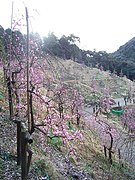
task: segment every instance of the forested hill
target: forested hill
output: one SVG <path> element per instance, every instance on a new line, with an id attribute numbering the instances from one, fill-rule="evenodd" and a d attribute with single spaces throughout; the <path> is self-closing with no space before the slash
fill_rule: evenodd
<path id="1" fill-rule="evenodd" d="M 134 80 L 135 78 L 135 37 L 133 38 L 123 45 L 119 47 L 119 49 L 113 53 L 111 55 L 113 59 L 114 63 L 117 63 L 116 70 L 117 73 L 120 73 L 120 71 L 130 79 Z"/>
<path id="2" fill-rule="evenodd" d="M 128 79 L 134 80 L 135 78 L 135 38 L 132 39 L 128 42 L 119 48 L 116 52 L 109 54 L 108 53 L 104 51 L 88 50 L 80 49 L 78 45 L 80 43 L 80 39 L 79 37 L 72 34 L 68 36 L 63 35 L 60 38 L 56 37 L 54 33 L 49 33 L 47 37 L 43 37 L 42 39 L 38 33 L 31 33 L 30 36 L 30 41 L 34 43 L 30 43 L 31 52 L 32 56 L 36 55 L 39 59 L 43 56 L 47 54 L 51 54 L 49 55 L 54 56 L 64 59 L 71 59 L 79 63 L 84 64 L 90 67 L 97 67 L 100 69 L 104 70 L 108 70 L 112 73 L 116 72 L 115 73 L 120 76 L 126 75 Z M 5 30 L 1 25 L 0 28 L 0 56 L 3 56 L 3 54 L 10 54 L 11 49 L 12 51 L 12 56 L 17 56 L 18 58 L 22 58 L 26 53 L 26 35 L 25 35 L 20 32 L 16 30 L 7 29 Z M 9 48 L 10 40 L 11 38 L 12 40 L 12 49 Z"/>
<path id="3" fill-rule="evenodd" d="M 118 50 L 112 54 L 113 56 L 114 57 L 120 60 L 124 60 L 129 61 L 129 60 L 135 62 L 135 37 L 133 38 L 126 43 L 124 45 L 120 46 Z"/>

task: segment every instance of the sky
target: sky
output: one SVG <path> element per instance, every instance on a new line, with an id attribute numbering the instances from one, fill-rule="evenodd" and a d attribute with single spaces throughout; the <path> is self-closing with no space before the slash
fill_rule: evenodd
<path id="1" fill-rule="evenodd" d="M 105 51 L 109 53 L 117 50 L 120 46 L 124 44 L 132 38 L 135 37 L 135 0 L 2 0 L 0 8 L 0 24 L 5 28 L 11 27 L 11 21 L 12 1 L 13 1 L 13 16 L 16 21 L 23 15 L 25 16 L 25 6 L 29 7 L 28 8 L 30 18 L 30 31 L 34 32 L 38 32 L 42 36 L 47 36 L 48 32 L 53 32 L 58 37 L 65 35 L 73 34 L 80 37 L 81 42 L 80 43 L 80 48 L 87 50 Z M 25 19 L 21 24 L 21 29 L 25 34 L 26 28 L 22 25 L 25 24 Z"/>

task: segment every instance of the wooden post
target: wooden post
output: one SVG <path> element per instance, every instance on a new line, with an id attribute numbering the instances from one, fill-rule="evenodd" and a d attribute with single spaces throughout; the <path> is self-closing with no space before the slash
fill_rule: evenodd
<path id="1" fill-rule="evenodd" d="M 104 153 L 105 157 L 107 157 L 107 153 L 106 149 L 107 149 L 105 145 L 104 146 Z"/>
<path id="2" fill-rule="evenodd" d="M 13 114 L 13 104 L 12 95 L 11 84 L 11 80 L 9 76 L 7 79 L 8 96 L 9 106 L 10 120 L 12 120 Z M 10 70 L 10 67 L 9 68 Z"/>
<path id="3" fill-rule="evenodd" d="M 31 119 L 31 130 L 30 134 L 32 134 L 35 130 L 34 126 L 34 122 L 33 109 L 33 97 L 32 92 L 34 91 L 34 87 L 32 87 L 32 90 L 30 92 L 30 113 L 31 117 L 30 115 Z"/>
<path id="4" fill-rule="evenodd" d="M 21 172 L 22 170 L 21 179 L 23 180 L 27 180 L 27 171 L 28 173 L 27 168 L 27 145 L 26 132 L 22 131 L 21 134 Z"/>
<path id="5" fill-rule="evenodd" d="M 120 149 L 118 149 L 118 155 L 120 161 L 121 158 Z"/>
<path id="6" fill-rule="evenodd" d="M 109 159 L 110 164 L 112 164 L 112 154 L 111 150 L 108 151 Z"/>
<path id="7" fill-rule="evenodd" d="M 9 74 L 7 78 L 7 82 L 8 94 L 9 106 L 10 118 L 12 121 L 13 113 L 13 102 L 12 95 L 11 80 L 11 68 L 12 54 L 11 50 L 12 46 L 12 27 L 13 13 L 13 3 L 12 1 L 12 5 L 11 18 L 11 28 L 10 41 L 9 52 L 10 50 L 8 61 L 8 66 Z"/>
<path id="8" fill-rule="evenodd" d="M 31 127 L 30 114 L 30 103 L 29 105 L 30 101 L 30 99 L 29 95 L 30 97 L 29 92 L 30 94 L 29 89 L 29 22 L 28 18 L 29 18 L 28 14 L 28 10 L 26 6 L 25 11 L 26 9 L 26 16 L 27 30 L 27 111 L 28 125 L 28 130 L 29 134 L 31 131 Z"/>
<path id="9" fill-rule="evenodd" d="M 29 155 L 28 156 L 27 171 L 27 175 L 29 172 L 30 167 L 32 156 L 32 152 L 28 147 L 27 151 Z"/>
<path id="10" fill-rule="evenodd" d="M 21 163 L 21 122 L 19 121 L 17 121 L 17 165 L 20 165 Z"/>

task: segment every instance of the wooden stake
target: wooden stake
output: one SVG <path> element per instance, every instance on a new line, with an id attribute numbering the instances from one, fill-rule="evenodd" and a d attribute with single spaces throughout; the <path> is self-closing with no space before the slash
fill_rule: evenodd
<path id="1" fill-rule="evenodd" d="M 28 132 L 30 133 L 31 132 L 31 128 L 30 115 L 30 105 L 29 102 L 30 104 L 29 99 L 30 99 L 29 96 L 30 96 L 29 93 L 29 22 L 28 18 L 29 18 L 28 14 L 28 10 L 26 6 L 25 11 L 26 9 L 26 16 L 27 30 L 27 111 L 28 125 Z"/>
<path id="2" fill-rule="evenodd" d="M 11 51 L 12 41 L 12 27 L 13 13 L 13 2 L 12 0 L 12 4 L 11 19 L 11 29 L 10 40 L 10 44 L 9 48 L 11 48 L 9 50 L 10 52 L 8 60 L 8 64 L 9 74 L 7 78 L 7 83 L 8 93 L 9 103 L 9 107 L 10 119 L 12 119 L 13 113 L 13 103 L 12 96 L 12 92 L 11 88 L 12 90 L 11 85 L 11 67 L 12 55 Z"/>
<path id="3" fill-rule="evenodd" d="M 21 122 L 19 121 L 17 121 L 17 165 L 20 165 L 21 163 Z"/>
<path id="4" fill-rule="evenodd" d="M 32 154 L 33 154 L 31 150 L 28 148 L 27 151 L 29 155 L 28 156 L 27 171 L 27 175 L 29 172 L 30 166 L 32 158 Z"/>
<path id="5" fill-rule="evenodd" d="M 105 145 L 104 146 L 104 154 L 106 158 L 107 156 L 107 150 L 106 152 L 107 149 Z"/>
<path id="6" fill-rule="evenodd" d="M 112 164 L 112 153 L 110 149 L 108 152 L 109 160 L 110 164 Z"/>
<path id="7" fill-rule="evenodd" d="M 21 134 L 21 169 L 22 173 L 21 178 L 23 180 L 27 180 L 27 145 L 26 132 L 22 131 Z"/>

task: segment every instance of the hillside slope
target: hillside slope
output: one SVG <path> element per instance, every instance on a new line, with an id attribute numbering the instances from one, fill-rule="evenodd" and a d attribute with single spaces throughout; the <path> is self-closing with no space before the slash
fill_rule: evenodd
<path id="1" fill-rule="evenodd" d="M 135 37 L 133 38 L 123 45 L 119 47 L 119 48 L 115 53 L 114 51 L 113 56 L 119 59 L 129 61 L 129 60 L 135 62 Z"/>
<path id="2" fill-rule="evenodd" d="M 129 180 L 134 179 L 135 176 L 133 172 L 129 170 L 126 166 L 122 167 L 118 160 L 118 156 L 114 157 L 112 166 L 109 162 L 104 156 L 103 146 L 97 132 L 94 131 L 91 122 L 92 119 L 96 120 L 95 118 L 95 114 L 92 114 L 93 117 L 88 119 L 88 120 L 81 118 L 81 125 L 78 130 L 81 130 L 83 135 L 83 142 L 74 144 L 73 145 L 76 151 L 76 154 L 72 156 L 68 156 L 68 148 L 65 144 L 61 145 L 58 141 L 48 141 L 47 137 L 43 134 L 37 130 L 34 132 L 33 137 L 34 141 L 31 147 L 33 154 L 32 164 L 30 169 L 29 178 L 31 180 L 41 179 L 54 180 L 93 180 L 91 179 L 100 180 L 116 179 Z M 45 82 L 43 87 L 44 88 L 44 93 L 46 93 L 45 88 L 47 91 L 47 82 L 51 84 L 50 86 L 56 86 L 61 82 L 79 91 L 84 97 L 86 103 L 92 102 L 93 94 L 93 90 L 96 92 L 97 96 L 101 96 L 104 92 L 104 88 L 107 88 L 110 92 L 111 97 L 120 97 L 124 94 L 126 94 L 134 88 L 134 82 L 129 80 L 124 77 L 119 77 L 114 74 L 113 75 L 108 72 L 102 71 L 98 69 L 94 68 L 89 68 L 83 65 L 83 66 L 70 60 L 64 60 L 48 56 L 46 58 L 46 64 L 44 70 Z M 20 168 L 16 164 L 16 124 L 10 121 L 7 114 L 8 106 L 5 102 L 7 97 L 6 92 L 4 87 L 3 89 L 4 83 L 0 85 L 1 100 L 0 129 L 0 179 L 6 180 L 15 179 L 21 179 Z M 104 123 L 115 124 L 112 126 L 119 129 L 123 129 L 119 121 L 113 115 L 114 121 L 110 118 L 104 115 L 101 115 L 102 119 L 105 119 Z M 69 131 L 73 131 L 78 128 L 75 123 Z M 3 78 L 3 74 L 1 69 L 1 74 L 0 78 L 2 83 Z M 53 78 L 52 82 L 49 82 L 49 77 Z M 42 58 L 39 63 L 40 63 L 42 68 Z"/>
<path id="3" fill-rule="evenodd" d="M 109 162 L 104 158 L 100 144 L 96 139 L 95 135 L 91 131 L 87 132 L 86 142 L 83 146 L 78 149 L 78 158 L 71 157 L 68 161 L 67 157 L 67 153 L 66 155 L 62 150 L 62 146 L 59 150 L 57 144 L 50 144 L 47 148 L 46 143 L 43 146 L 40 139 L 43 138 L 42 134 L 36 131 L 33 137 L 34 141 L 32 146 L 31 146 L 33 153 L 32 163 L 28 177 L 28 180 L 45 180 L 43 179 L 52 180 L 109 180 L 107 179 L 115 180 L 119 179 L 124 180 L 134 180 L 135 175 L 133 171 L 130 171 L 126 166 L 122 168 L 116 158 L 112 166 L 110 166 Z M 16 129 L 15 124 L 10 121 L 7 116 L 2 115 L 0 118 L 0 140 L 1 144 L 0 149 L 0 179 L 7 180 L 21 180 L 21 170 L 20 166 L 17 166 L 16 149 Z"/>
<path id="4" fill-rule="evenodd" d="M 131 90 L 134 91 L 134 87 L 135 83 L 125 77 L 120 77 L 115 74 L 112 74 L 108 71 L 103 71 L 99 69 L 95 68 L 91 68 L 81 64 L 79 64 L 71 60 L 63 60 L 59 58 L 47 56 L 46 58 L 47 62 L 45 71 L 47 76 L 52 76 L 57 82 L 61 81 L 69 85 L 74 88 L 78 89 L 86 99 L 91 100 L 90 98 L 90 94 L 92 93 L 94 87 L 98 94 L 102 95 L 103 91 L 104 88 L 108 89 L 110 93 L 110 95 L 114 98 L 120 98 L 124 95 L 127 95 Z"/>

